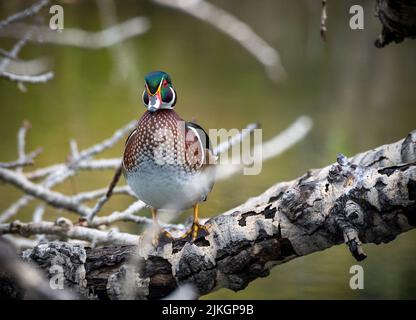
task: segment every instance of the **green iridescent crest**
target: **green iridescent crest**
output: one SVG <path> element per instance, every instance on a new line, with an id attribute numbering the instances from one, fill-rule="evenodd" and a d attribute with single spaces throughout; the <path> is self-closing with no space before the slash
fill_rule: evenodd
<path id="1" fill-rule="evenodd" d="M 146 83 L 151 94 L 155 94 L 162 80 L 163 79 L 167 80 L 169 87 L 171 84 L 171 80 L 170 76 L 166 73 L 162 71 L 155 71 L 146 75 L 145 80 Z"/>

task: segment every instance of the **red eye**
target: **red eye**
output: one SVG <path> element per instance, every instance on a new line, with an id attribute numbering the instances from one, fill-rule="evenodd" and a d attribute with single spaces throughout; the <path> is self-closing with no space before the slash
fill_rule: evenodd
<path id="1" fill-rule="evenodd" d="M 168 87 L 168 83 L 167 80 L 164 80 L 163 83 L 163 87 L 166 87 L 164 88 Z"/>

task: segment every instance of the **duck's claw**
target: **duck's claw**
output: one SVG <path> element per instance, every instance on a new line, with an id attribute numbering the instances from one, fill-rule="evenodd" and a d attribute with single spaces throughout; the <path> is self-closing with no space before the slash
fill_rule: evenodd
<path id="1" fill-rule="evenodd" d="M 147 241 L 151 240 L 151 243 L 155 248 L 161 246 L 163 247 L 164 245 L 169 243 L 172 242 L 173 238 L 171 234 L 165 230 L 161 229 L 160 229 L 152 231 L 150 234 L 146 234 L 145 236 L 147 239 Z"/>
<path id="2" fill-rule="evenodd" d="M 163 246 L 168 243 L 172 242 L 173 238 L 171 234 L 165 230 L 162 229 L 156 236 L 157 236 L 157 240 L 156 243 L 154 243 L 152 242 L 155 247 L 160 246 L 164 247 Z"/>
<path id="3" fill-rule="evenodd" d="M 207 236 L 209 233 L 208 228 L 205 226 L 194 222 L 191 227 L 191 228 L 186 231 L 187 232 L 180 237 L 183 239 L 190 240 L 193 242 L 195 241 L 199 238 Z"/>

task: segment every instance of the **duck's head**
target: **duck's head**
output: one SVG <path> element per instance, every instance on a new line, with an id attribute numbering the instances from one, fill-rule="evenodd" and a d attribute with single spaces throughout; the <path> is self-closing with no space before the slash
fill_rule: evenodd
<path id="1" fill-rule="evenodd" d="M 145 88 L 142 97 L 144 104 L 150 112 L 154 112 L 161 109 L 173 109 L 176 102 L 176 97 L 177 97 L 175 89 L 173 88 L 170 76 L 166 73 L 162 71 L 154 71 L 149 73 L 145 77 Z"/>

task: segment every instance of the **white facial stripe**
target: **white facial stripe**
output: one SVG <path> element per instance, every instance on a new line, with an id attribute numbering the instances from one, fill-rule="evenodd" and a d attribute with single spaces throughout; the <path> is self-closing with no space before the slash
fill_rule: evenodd
<path id="1" fill-rule="evenodd" d="M 147 107 L 149 105 L 145 103 L 144 100 L 144 96 L 146 92 L 147 94 L 147 92 L 145 89 L 142 94 L 142 100 L 143 104 Z"/>
<path id="2" fill-rule="evenodd" d="M 176 94 L 174 89 L 171 87 L 168 88 L 171 90 L 173 97 L 171 101 L 170 100 L 170 104 L 173 104 L 176 98 Z"/>
<path id="3" fill-rule="evenodd" d="M 162 101 L 161 109 L 173 109 L 173 106 L 172 106 L 174 102 L 176 97 L 175 90 L 173 88 L 169 87 L 169 88 L 171 91 L 173 95 L 173 97 L 170 102 L 166 102 L 168 103 Z"/>

